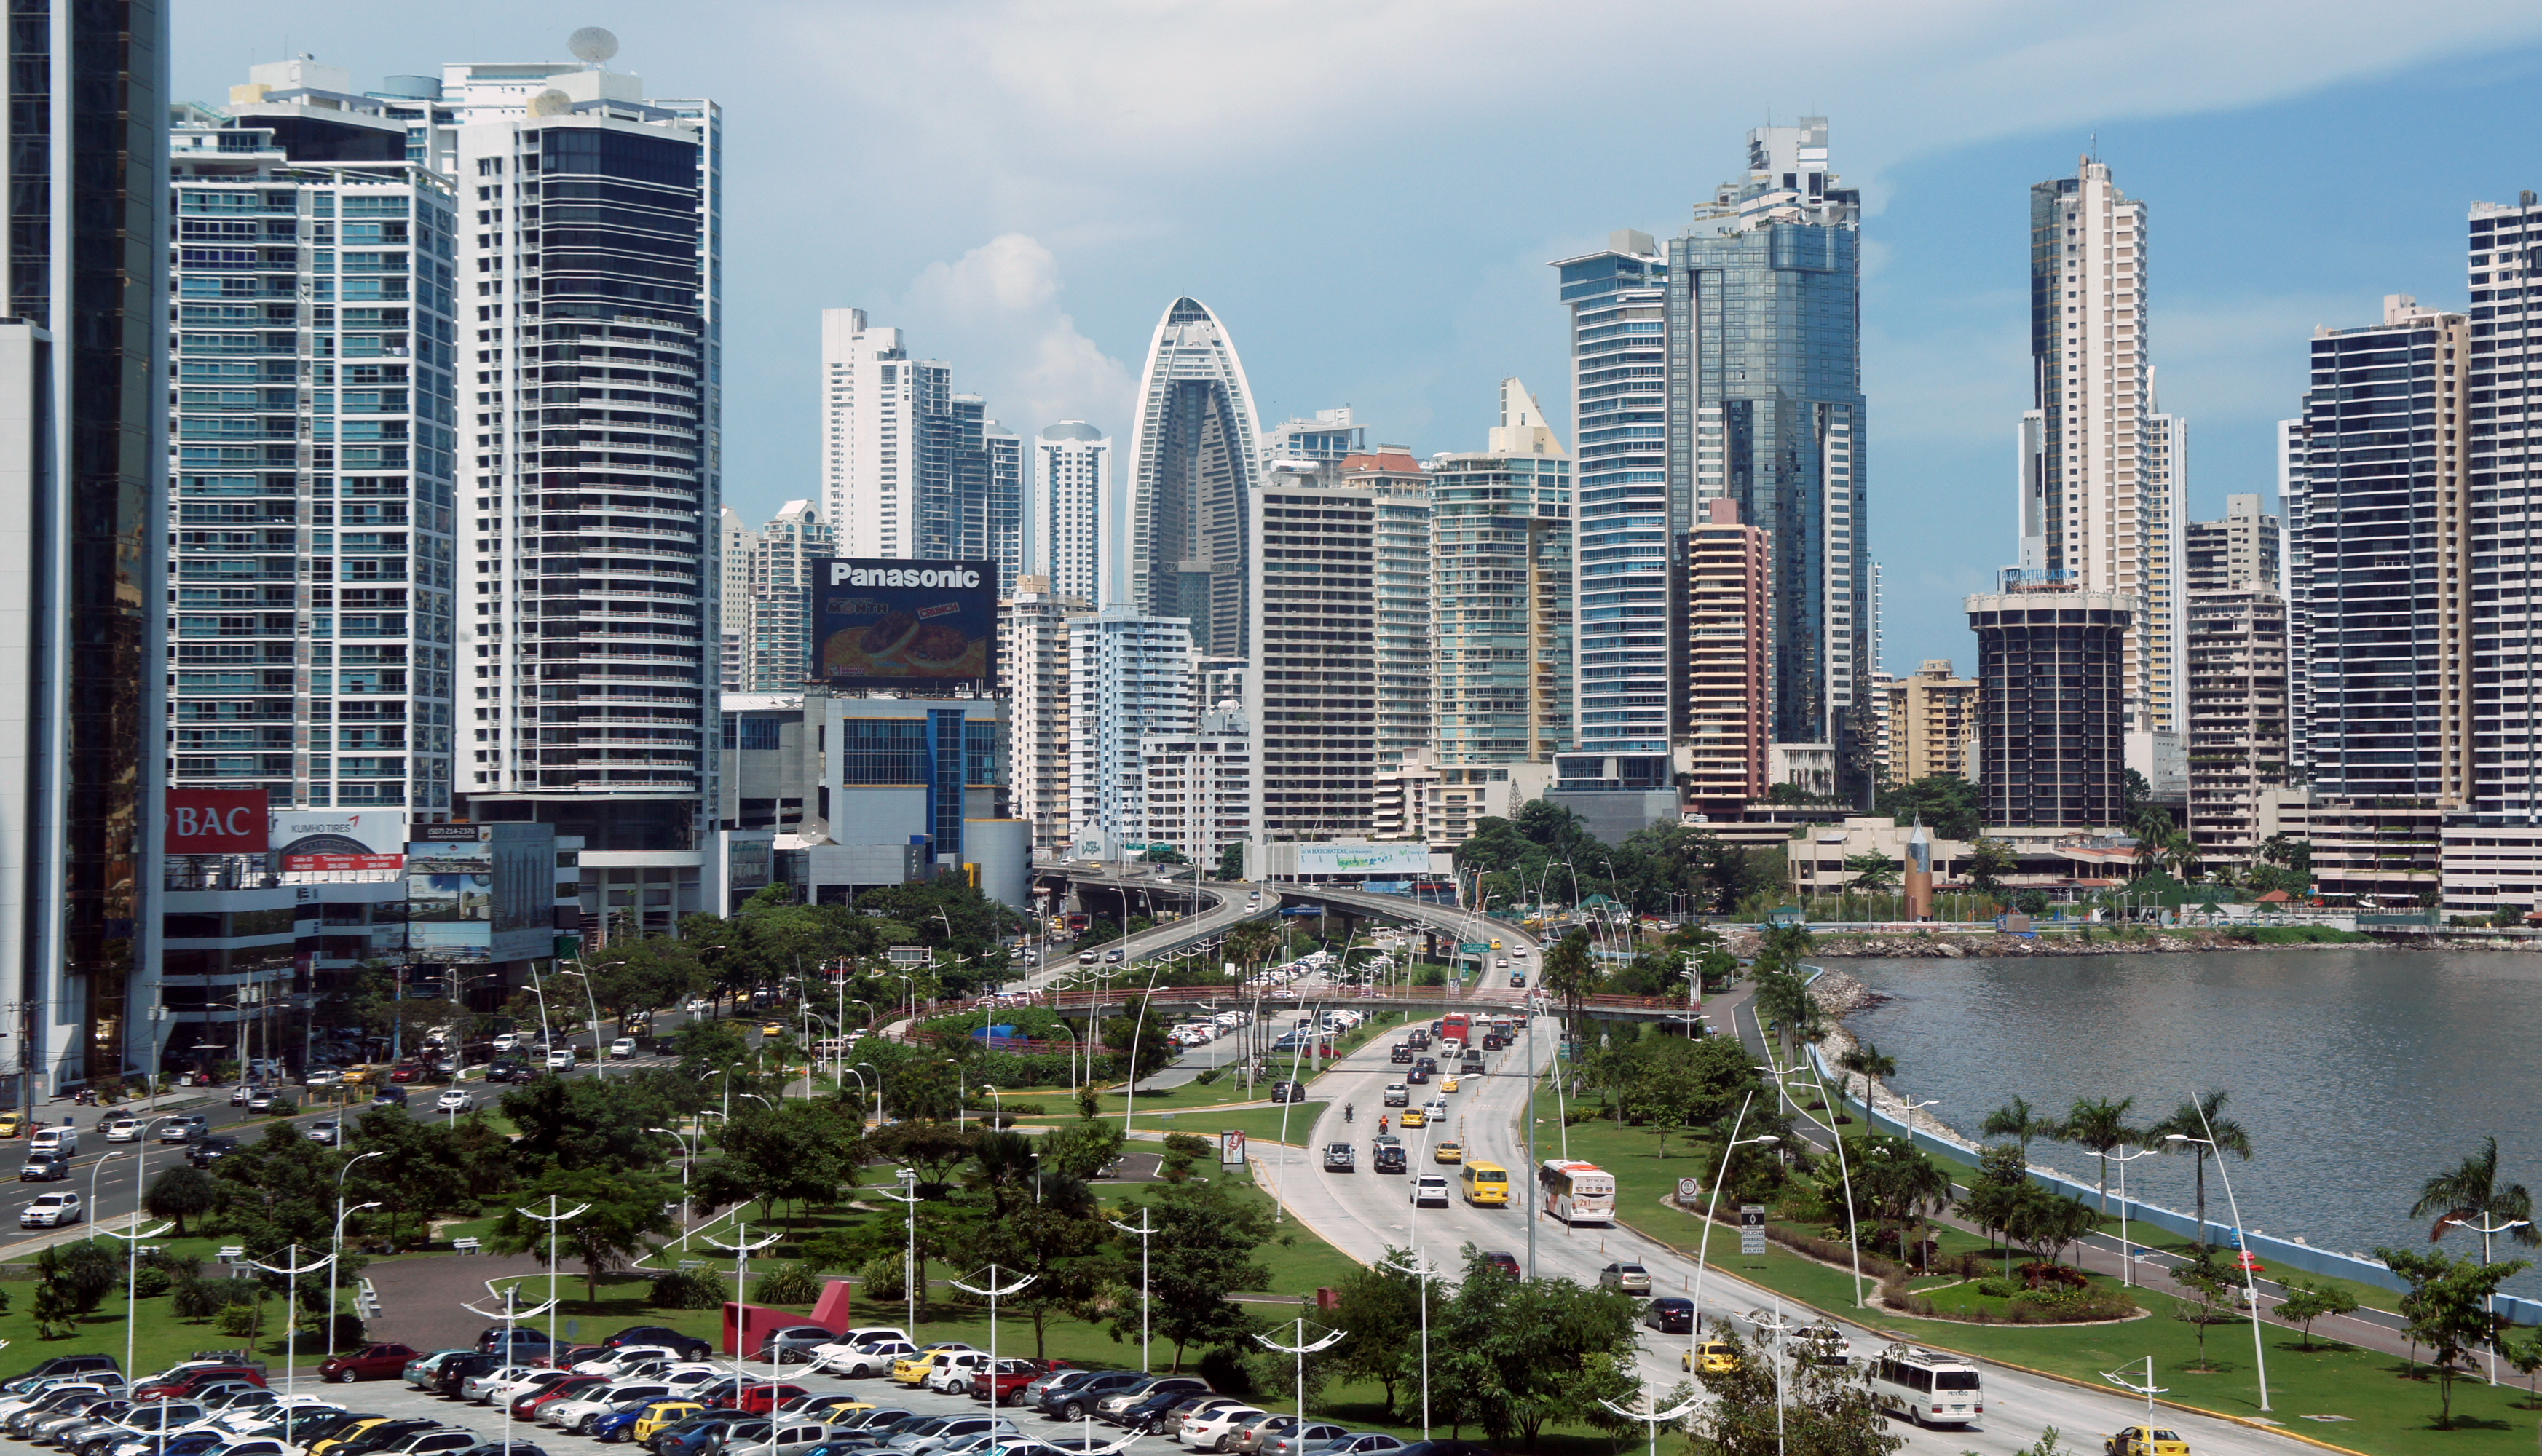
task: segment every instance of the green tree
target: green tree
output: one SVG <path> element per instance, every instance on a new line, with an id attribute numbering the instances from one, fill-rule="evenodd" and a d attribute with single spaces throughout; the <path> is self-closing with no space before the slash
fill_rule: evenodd
<path id="1" fill-rule="evenodd" d="M 1895 825 L 1906 826 L 1920 818 L 1937 837 L 1963 841 L 1974 841 L 1981 835 L 1981 809 L 1978 786 L 1957 774 L 1939 774 L 1880 789 L 1876 799 L 1876 812 L 1891 816 Z"/>
<path id="2" fill-rule="evenodd" d="M 1139 857 L 1141 862 L 1153 864 L 1187 865 L 1192 861 L 1181 851 L 1168 845 L 1157 845 L 1150 848 Z"/>
<path id="3" fill-rule="evenodd" d="M 1981 837 L 1973 846 L 1964 866 L 1974 889 L 1982 896 L 1999 900 L 2003 894 L 2003 878 L 2019 871 L 2018 855 L 2010 844 L 2002 839 Z"/>
<path id="4" fill-rule="evenodd" d="M 242 1145 L 213 1164 L 210 1171 L 216 1194 L 210 1224 L 237 1237 L 252 1250 L 268 1251 L 296 1243 L 307 1247 L 328 1243 L 332 1233 L 336 1173 L 344 1155 L 312 1142 L 290 1124 L 269 1126 L 263 1137 Z"/>
<path id="5" fill-rule="evenodd" d="M 1872 1105 L 1873 1084 L 1894 1078 L 1898 1071 L 1898 1062 L 1894 1056 L 1882 1053 L 1873 1042 L 1863 1040 L 1856 1042 L 1836 1057 L 1837 1067 L 1848 1079 L 1844 1092 L 1851 1094 L 1850 1077 L 1860 1076 L 1865 1079 L 1861 1095 L 1867 1111 Z"/>
<path id="6" fill-rule="evenodd" d="M 1422 1327 L 1423 1280 L 1402 1267 L 1414 1263 L 1412 1251 L 1387 1246 L 1379 1263 L 1352 1270 L 1335 1290 L 1338 1302 L 1329 1322 L 1349 1334 L 1333 1352 L 1332 1367 L 1346 1378 L 1380 1383 L 1386 1411 L 1398 1412 L 1397 1395 L 1404 1376 L 1403 1351 L 1417 1347 Z M 1436 1326 L 1446 1322 L 1443 1286 L 1435 1278 L 1429 1282 L 1430 1321 Z"/>
<path id="7" fill-rule="evenodd" d="M 677 1202 L 677 1189 L 651 1174 L 610 1169 L 556 1167 L 521 1190 L 493 1228 L 493 1245 L 500 1253 L 544 1252 L 553 1237 L 561 1256 L 583 1264 L 588 1299 L 597 1302 L 600 1278 L 623 1269 L 651 1248 L 647 1237 L 674 1234 L 678 1227 L 665 1208 Z M 557 1224 L 523 1214 L 522 1209 L 564 1212 L 579 1206 L 583 1211 Z"/>
<path id="8" fill-rule="evenodd" d="M 1104 1263 L 1091 1257 L 1108 1244 L 1112 1232 L 1085 1182 L 1046 1166 L 1034 1196 L 1018 1201 L 1005 1217 L 975 1223 L 964 1255 L 973 1265 L 998 1264 L 1002 1274 L 1031 1275 L 1032 1283 L 1009 1300 L 1005 1307 L 1033 1321 L 1036 1359 L 1044 1356 L 1049 1322 L 1055 1318 L 1097 1319 L 1118 1301 Z"/>
<path id="9" fill-rule="evenodd" d="M 1150 1310 L 1156 1334 L 1173 1343 L 1173 1368 L 1178 1371 L 1186 1348 L 1215 1347 L 1240 1336 L 1250 1328 L 1250 1317 L 1226 1297 L 1233 1292 L 1265 1288 L 1271 1274 L 1253 1255 L 1274 1233 L 1268 1213 L 1254 1203 L 1238 1201 L 1224 1183 L 1194 1181 L 1160 1187 L 1145 1203 L 1157 1233 L 1150 1241 Z M 1134 1302 L 1115 1313 L 1114 1334 L 1124 1337 L 1138 1328 L 1140 1310 Z"/>
<path id="10" fill-rule="evenodd" d="M 1433 1405 L 1444 1402 L 1452 1421 L 1476 1424 L 1497 1441 L 1517 1440 L 1533 1451 L 1545 1425 L 1578 1422 L 1612 1428 L 1614 1421 L 1601 1400 L 1624 1404 L 1637 1394 L 1635 1301 L 1621 1293 L 1557 1278 L 1513 1279 L 1500 1274 L 1468 1244 L 1463 1281 L 1432 1326 L 1431 1353 Z M 1398 1358 L 1417 1377 L 1418 1350 L 1406 1348 Z"/>
<path id="11" fill-rule="evenodd" d="M 705 1207 L 758 1201 L 776 1218 L 778 1203 L 794 1203 L 796 1213 L 834 1201 L 839 1186 L 851 1180 L 859 1160 L 860 1127 L 856 1120 L 836 1102 L 786 1101 L 773 1106 L 745 1106 L 723 1123 L 715 1141 L 723 1156 L 704 1163 L 693 1181 L 693 1194 Z"/>
<path id="12" fill-rule="evenodd" d="M 2024 1184 L 2037 1195 L 2020 1199 L 2013 1209 L 2005 1231 L 2029 1250 L 2054 1264 L 2058 1262 L 2062 1249 L 2091 1231 L 2099 1219 L 2092 1207 L 2080 1200 L 2056 1196 L 2036 1185 Z"/>
<path id="13" fill-rule="evenodd" d="M 1218 868 L 1217 877 L 1220 881 L 1232 883 L 1241 881 L 1243 877 L 1243 845 L 1239 842 L 1232 842 L 1224 846 Z"/>
<path id="14" fill-rule="evenodd" d="M 199 1218 L 216 1206 L 217 1190 L 211 1178 L 204 1172 L 186 1164 L 174 1164 L 149 1182 L 142 1205 L 152 1217 L 175 1220 L 175 1236 L 182 1239 L 187 1236 L 186 1222 L 188 1217 Z"/>
<path id="15" fill-rule="evenodd" d="M 553 1167 L 567 1170 L 642 1170 L 665 1162 L 667 1142 L 646 1129 L 663 1125 L 676 1111 L 623 1079 L 544 1077 L 505 1092 L 500 1109 L 518 1131 L 512 1145 L 513 1160 L 525 1179 L 536 1179 Z"/>
<path id="16" fill-rule="evenodd" d="M 1926 1215 L 1949 1206 L 1951 1198 L 1948 1178 L 1906 1138 L 1869 1132 L 1862 1138 L 1848 1142 L 1848 1159 L 1855 1198 L 1866 1206 L 1883 1236 L 1895 1229 L 1902 1254 L 1911 1263 L 1922 1263 L 1913 1251 L 1922 1244 L 1920 1233 Z"/>
<path id="17" fill-rule="evenodd" d="M 1136 1083 L 1169 1066 L 1178 1053 L 1171 1041 L 1169 1030 L 1161 1016 L 1142 1016 L 1135 1012 L 1114 1018 L 1105 1023 L 1104 1040 L 1107 1047 L 1132 1049 L 1130 1079 Z"/>
<path id="18" fill-rule="evenodd" d="M 1761 1338 L 1753 1344 L 1724 1321 L 1716 1337 L 1732 1346 L 1731 1369 L 1700 1373 L 1700 1388 L 1712 1397 L 1688 1420 L 1696 1448 L 1710 1456 L 1780 1456 L 1787 1451 L 1820 1456 L 1890 1456 L 1907 1443 L 1871 1397 L 1868 1359 L 1840 1366 L 1802 1358 L 1785 1365 L 1778 1381 L 1774 1354 Z M 1660 1400 L 1663 1410 L 1684 1405 L 1694 1390 L 1682 1385 Z M 1751 1318 L 1771 1316 L 1759 1309 Z"/>
<path id="19" fill-rule="evenodd" d="M 918 1172 L 922 1190 L 931 1185 L 940 1188 L 949 1185 L 954 1170 L 973 1156 L 975 1131 L 943 1123 L 924 1120 L 905 1120 L 874 1130 L 866 1137 L 866 1152 L 876 1160 L 907 1165 Z"/>
<path id="20" fill-rule="evenodd" d="M 2147 1134 L 2128 1124 L 2127 1118 L 2132 1107 L 2132 1097 L 2113 1103 L 2106 1099 L 2088 1100 L 2078 1098 L 2071 1106 L 2058 1135 L 2094 1153 L 2099 1161 L 2100 1211 L 2105 1217 L 2108 1213 L 2109 1157 L 2122 1146 L 2142 1142 Z"/>
<path id="21" fill-rule="evenodd" d="M 1057 1128 L 1043 1139 L 1042 1159 L 1046 1167 L 1058 1173 L 1089 1183 L 1119 1155 L 1126 1136 L 1120 1125 L 1104 1118 L 1085 1116 Z"/>
<path id="22" fill-rule="evenodd" d="M 2234 1304 L 2241 1285 L 2224 1271 L 2203 1257 L 2173 1270 L 2173 1278 L 2187 1293 L 2175 1300 L 2170 1317 L 2195 1327 L 2199 1350 L 2197 1370 L 2204 1372 L 2213 1370 L 2206 1355 L 2206 1337 L 2210 1326 L 2233 1323 L 2240 1318 Z"/>
<path id="23" fill-rule="evenodd" d="M 2287 1279 L 2287 1292 L 2274 1312 L 2278 1319 L 2297 1324 L 2302 1332 L 2302 1347 L 2309 1350 L 2312 1347 L 2309 1330 L 2318 1318 L 2348 1316 L 2360 1306 L 2355 1298 L 2340 1288 L 2303 1279 Z"/>
<path id="24" fill-rule="evenodd" d="M 2456 1168 L 2428 1178 L 2411 1211 L 2411 1217 L 2434 1218 L 2430 1240 L 2438 1240 L 2455 1224 L 2495 1227 L 2510 1223 L 2518 1224 L 2507 1235 L 2515 1242 L 2530 1247 L 2542 1246 L 2542 1235 L 2532 1225 L 2533 1199 L 2523 1184 L 2501 1181 L 2498 1143 L 2495 1135 L 2486 1138 L 2481 1151 L 2466 1156 Z"/>
<path id="25" fill-rule="evenodd" d="M 1562 1001 L 1567 1025 L 1577 1034 L 1581 1003 L 1594 990 L 1601 977 L 1592 957 L 1592 941 L 1587 929 L 1574 929 L 1544 954 L 1538 977 L 1538 986 Z"/>
<path id="26" fill-rule="evenodd" d="M 2472 1351 L 2485 1347 L 2496 1349 L 2506 1323 L 2491 1309 L 2498 1284 L 2532 1266 L 2522 1258 L 2485 1266 L 2469 1258 L 2457 1260 L 2434 1250 L 2423 1252 L 2377 1247 L 2373 1253 L 2412 1286 L 2400 1302 L 2400 1311 L 2414 1340 L 2429 1347 L 2440 1388 L 2439 1429 L 2451 1429 L 2450 1400 L 2453 1383 L 2462 1372 L 2457 1366 Z"/>
<path id="27" fill-rule="evenodd" d="M 2056 1119 L 2035 1113 L 2024 1098 L 2017 1096 L 1985 1116 L 1981 1126 L 1981 1134 L 1988 1137 L 2009 1137 L 2015 1139 L 2026 1162 L 2028 1143 L 2035 1138 L 2053 1138 L 2060 1135 L 2062 1126 Z"/>
<path id="28" fill-rule="evenodd" d="M 1999 1235 L 2004 1248 L 2006 1269 L 2008 1274 L 2013 1240 L 2009 1229 L 2021 1217 L 2020 1207 L 2032 1191 L 2040 1191 L 2028 1178 L 2026 1156 L 2014 1145 L 1992 1144 L 1981 1149 L 1977 1172 L 1954 1206 L 1959 1215 L 1976 1225 L 1981 1232 Z M 1822 1169 L 1822 1198 L 1832 1206 L 1836 1201 L 1828 1197 L 1826 1174 Z"/>
<path id="29" fill-rule="evenodd" d="M 474 1205 L 458 1156 L 453 1129 L 443 1124 L 419 1122 L 401 1107 L 386 1107 L 364 1112 L 355 1127 L 354 1151 L 382 1151 L 388 1156 L 361 1160 L 346 1180 L 347 1202 L 378 1202 L 389 1217 L 388 1237 L 395 1243 L 406 1220 L 414 1219 L 418 1233 L 432 1215 Z"/>
<path id="30" fill-rule="evenodd" d="M 987 1191 L 992 1198 L 992 1220 L 1005 1220 L 1016 1202 L 1029 1200 L 1041 1166 L 1035 1139 L 1011 1130 L 991 1130 L 976 1137 L 973 1172 L 969 1181 L 973 1189 Z"/>
<path id="31" fill-rule="evenodd" d="M 2151 1145 L 2192 1153 L 2196 1160 L 2196 1207 L 2198 1218 L 2197 1247 L 2206 1249 L 2206 1205 L 2204 1172 L 2206 1157 L 2229 1152 L 2247 1162 L 2254 1155 L 2247 1129 L 2222 1112 L 2229 1095 L 2220 1089 L 2208 1091 L 2194 1102 L 2181 1104 L 2173 1113 L 2149 1129 L 2146 1137 Z"/>

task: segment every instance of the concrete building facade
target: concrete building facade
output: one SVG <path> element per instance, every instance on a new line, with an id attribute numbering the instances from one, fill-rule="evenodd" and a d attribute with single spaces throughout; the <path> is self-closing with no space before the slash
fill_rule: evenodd
<path id="1" fill-rule="evenodd" d="M 1334 467 L 1342 484 L 1374 492 L 1377 512 L 1376 558 L 1378 695 L 1378 753 L 1381 765 L 1429 751 L 1436 744 L 1439 647 L 1434 617 L 1433 486 L 1422 467 L 1404 447 L 1381 445 L 1374 451 L 1348 455 Z"/>
<path id="2" fill-rule="evenodd" d="M 1957 679 L 1949 659 L 1924 660 L 1914 674 L 1896 680 L 1890 693 L 1892 731 L 1901 781 L 1910 782 L 1937 774 L 1953 774 L 1973 780 L 1977 775 L 1981 690 L 1980 679 Z"/>
<path id="3" fill-rule="evenodd" d="M 1071 784 L 1074 708 L 1071 691 L 1073 625 L 1095 610 L 1090 602 L 1052 591 L 1042 577 L 1027 575 L 1018 580 L 1018 591 L 1001 605 L 998 678 L 1009 702 L 1009 772 L 1011 812 L 1032 825 L 1032 845 L 1036 858 L 1060 857 L 1073 844 Z"/>
<path id="4" fill-rule="evenodd" d="M 1573 724 L 1573 515 L 1571 462 L 1522 382 L 1511 378 L 1502 382 L 1500 423 L 1491 429 L 1485 452 L 1434 456 L 1430 471 L 1432 618 L 1435 639 L 1437 763 L 1444 765 L 1549 762 L 1571 745 Z"/>
<path id="5" fill-rule="evenodd" d="M 1378 491 L 1326 483 L 1318 469 L 1275 466 L 1253 489 L 1245 514 L 1255 524 L 1256 563 L 1250 575 L 1243 638 L 1252 643 L 1242 713 L 1256 744 L 1253 831 L 1263 840 L 1321 840 L 1369 834 L 1379 752 L 1377 591 Z"/>
<path id="6" fill-rule="evenodd" d="M 2071 591 L 2017 568 L 2003 572 L 2002 592 L 1970 596 L 1965 605 L 1979 641 L 1981 800 L 1986 825 L 2034 829 L 2111 827 L 2123 820 L 2127 682 L 2125 670 L 2138 597 L 2132 593 Z"/>
<path id="7" fill-rule="evenodd" d="M 1763 798 L 1769 786 L 1768 747 L 1774 718 L 1772 540 L 1767 532 L 1741 522 L 1737 501 L 1725 496 L 1704 501 L 1705 518 L 1687 534 L 1684 548 L 1688 775 L 1685 799 L 1706 815 L 1736 816 L 1749 801 Z"/>
<path id="8" fill-rule="evenodd" d="M 2245 585 L 2191 593 L 2186 666 L 2189 700 L 2187 830 L 2209 865 L 2254 863 L 2264 837 L 2259 833 L 2262 795 L 2288 786 L 2286 623 L 2283 599 L 2267 586 Z"/>
<path id="9" fill-rule="evenodd" d="M 1070 660 L 1067 692 L 1071 701 L 1069 798 L 1070 851 L 1098 858 L 1130 857 L 1145 849 L 1146 812 L 1141 745 L 1150 734 L 1189 733 L 1194 723 L 1191 669 L 1193 650 L 1189 624 L 1181 619 L 1144 616 L 1120 605 L 1069 619 Z"/>
<path id="10" fill-rule="evenodd" d="M 1188 732 L 1149 732 L 1140 743 L 1145 841 L 1174 847 L 1210 877 L 1218 876 L 1228 847 L 1250 841 L 1254 791 L 1251 739 L 1238 702 L 1229 701 L 1199 708 Z"/>
<path id="11" fill-rule="evenodd" d="M 2262 496 L 2251 493 L 2227 495 L 2225 516 L 2221 520 L 2189 523 L 2186 541 L 2186 588 L 2189 593 L 2257 588 L 2283 593 L 2283 523 L 2276 516 L 2264 513 Z"/>
<path id="12" fill-rule="evenodd" d="M 1124 598 L 1106 583 L 1113 551 L 1106 537 L 1116 524 L 1115 475 L 1112 439 L 1090 424 L 1070 419 L 1044 427 L 1032 442 L 1030 496 L 1025 514 L 1024 575 L 1043 578 L 1048 594 L 1090 603 Z"/>

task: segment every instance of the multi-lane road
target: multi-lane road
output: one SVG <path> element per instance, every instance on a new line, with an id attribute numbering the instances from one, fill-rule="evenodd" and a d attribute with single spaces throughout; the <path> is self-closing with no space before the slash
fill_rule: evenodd
<path id="1" fill-rule="evenodd" d="M 1414 1209 L 1409 1202 L 1409 1176 L 1374 1174 L 1367 1153 L 1383 1085 L 1401 1079 L 1401 1068 L 1388 1060 L 1386 1036 L 1338 1062 L 1313 1088 L 1326 1110 L 1299 1147 L 1256 1146 L 1256 1175 L 1292 1215 L 1355 1258 L 1374 1263 L 1389 1248 L 1419 1248 L 1425 1261 L 1455 1279 L 1461 1244 L 1531 1259 L 1525 1199 L 1534 1182 L 1520 1121 L 1533 1068 L 1544 1068 L 1556 1051 L 1553 1018 L 1536 1017 L 1521 1046 L 1494 1054 L 1486 1075 L 1461 1081 L 1446 1128 L 1403 1132 L 1414 1172 L 1457 1170 L 1433 1164 L 1430 1141 L 1453 1134 L 1462 1139 L 1467 1155 L 1500 1163 L 1512 1170 L 1514 1205 L 1505 1209 L 1473 1208 L 1453 1195 L 1449 1208 Z M 2097 1445 L 2099 1437 L 2142 1418 L 2143 1402 L 1986 1364 L 1984 1420 L 1976 1428 L 1924 1430 L 1900 1426 L 1912 1453 L 2017 1456 L 2031 1447 L 2044 1427 L 2056 1426 L 2071 1449 Z M 1536 1221 L 1532 1274 L 1593 1282 L 1607 1262 L 1637 1262 L 1650 1271 L 1656 1294 L 1691 1295 L 1696 1273 L 1693 1259 L 1622 1226 L 1572 1228 L 1545 1216 Z M 2242 1423 L 2166 1411 L 2162 1422 L 2182 1429 L 2202 1456 L 2288 1456 L 2298 1443 Z M 1700 1305 L 1705 1320 L 1731 1319 L 1744 1330 L 1750 1311 L 1775 1308 L 1775 1295 L 1716 1268 L 1706 1271 Z M 1688 1338 L 1644 1331 L 1642 1373 L 1657 1391 L 1686 1378 L 1680 1365 Z M 1335 1140 L 1359 1145 L 1358 1172 L 1322 1172 L 1320 1149 Z M 1876 1352 L 1891 1342 L 1857 1322 L 1837 1322 L 1858 1355 Z M 1556 1155 L 1555 1128 L 1549 1119 L 1536 1131 L 1535 1158 Z M 1341 1109 L 1354 1102 L 1362 1117 L 1346 1126 Z M 1883 1328 L 1912 1329 L 1915 1322 L 1888 1319 Z M 1948 1344 L 1947 1326 L 1935 1326 L 1934 1340 Z"/>

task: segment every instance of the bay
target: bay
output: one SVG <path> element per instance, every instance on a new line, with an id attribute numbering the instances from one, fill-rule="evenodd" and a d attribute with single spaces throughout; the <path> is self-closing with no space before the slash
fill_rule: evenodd
<path id="1" fill-rule="evenodd" d="M 2339 948 L 2188 954 L 2003 959 L 1828 961 L 1892 999 L 1844 1018 L 1848 1028 L 1899 1060 L 1894 1088 L 1972 1140 L 1988 1113 L 2018 1094 L 2047 1116 L 2061 1115 L 2076 1099 L 2135 1099 L 2129 1121 L 2141 1128 L 2210 1088 L 2228 1092 L 2227 1111 L 2247 1128 L 2254 1156 L 2227 1169 L 2245 1226 L 2334 1250 L 2364 1253 L 2379 1245 L 2426 1247 L 2430 1223 L 2408 1216 L 2422 1184 L 2498 1136 L 2504 1177 L 2542 1194 L 2542 958 L 2518 953 L 2452 954 Z M 2187 1211 L 2194 1206 L 2191 1157 L 2141 1158 L 2126 1166 L 2129 1193 Z M 2078 1146 L 2034 1141 L 2031 1159 L 2088 1184 L 2097 1178 L 2098 1160 Z M 2224 1187 L 2210 1161 L 2207 1177 L 2209 1218 L 2232 1221 Z M 2505 1287 L 2542 1298 L 2542 1271 L 2527 1271 Z M 2442 1243 L 2454 1253 L 2478 1253 L 2478 1237 L 2454 1231 Z M 2497 1257 L 2538 1255 L 2500 1236 Z"/>

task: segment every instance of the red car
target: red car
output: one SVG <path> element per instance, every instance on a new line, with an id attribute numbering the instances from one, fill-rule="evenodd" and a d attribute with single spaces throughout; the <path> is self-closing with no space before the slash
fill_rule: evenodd
<path id="1" fill-rule="evenodd" d="M 1052 1370 L 1069 1368 L 1068 1362 L 1059 1360 L 1036 1360 L 1018 1357 L 1001 1357 L 999 1370 L 990 1378 L 972 1381 L 970 1393 L 973 1400 L 1005 1407 L 1016 1404 L 1017 1395 L 1027 1384 Z"/>
<path id="2" fill-rule="evenodd" d="M 425 1069 L 418 1063 L 408 1062 L 399 1064 L 391 1071 L 390 1080 L 395 1083 L 411 1083 L 420 1079 Z"/>
<path id="3" fill-rule="evenodd" d="M 524 1393 L 512 1401 L 510 1409 L 515 1420 L 532 1420 L 539 1408 L 552 1401 L 575 1397 L 609 1383 L 606 1377 L 591 1375 L 577 1375 L 553 1382 L 543 1387 Z"/>
<path id="4" fill-rule="evenodd" d="M 772 1410 L 776 1403 L 810 1394 L 805 1388 L 795 1384 L 750 1384 L 742 1390 L 735 1404 L 735 1409 L 752 1414 L 765 1414 Z"/>
<path id="5" fill-rule="evenodd" d="M 267 1384 L 260 1367 L 241 1365 L 209 1365 L 186 1368 L 167 1379 L 146 1382 L 132 1392 L 132 1400 L 137 1402 L 187 1397 L 210 1385 L 242 1380 L 259 1386 Z"/>
<path id="6" fill-rule="evenodd" d="M 357 1352 L 335 1355 L 319 1366 L 322 1379 L 345 1383 L 371 1378 L 397 1378 L 419 1351 L 402 1344 L 375 1344 Z"/>

